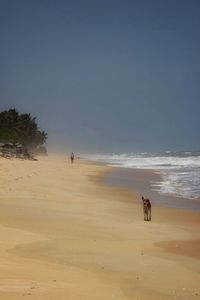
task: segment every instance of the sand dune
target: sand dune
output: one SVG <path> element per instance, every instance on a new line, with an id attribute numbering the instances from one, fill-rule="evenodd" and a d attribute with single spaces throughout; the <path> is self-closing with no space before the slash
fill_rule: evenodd
<path id="1" fill-rule="evenodd" d="M 36 300 L 66 299 L 75 300 L 142 299 L 146 300 L 167 299 L 200 299 L 200 263 L 199 259 L 200 221 L 200 213 L 153 207 L 153 222 L 144 222 L 142 208 L 138 195 L 124 190 L 101 185 L 101 177 L 110 170 L 108 167 L 89 163 L 79 160 L 72 165 L 62 157 L 39 158 L 39 161 L 25 161 L 0 159 L 0 294 L 0 299 L 7 300 L 16 300 L 26 296 Z"/>

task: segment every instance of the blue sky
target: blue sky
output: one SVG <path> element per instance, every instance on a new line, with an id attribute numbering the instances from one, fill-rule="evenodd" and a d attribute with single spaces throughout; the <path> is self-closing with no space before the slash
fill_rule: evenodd
<path id="1" fill-rule="evenodd" d="M 200 44 L 200 2 L 196 0 L 187 1 L 175 0 L 106 1 L 28 0 L 0 0 L 0 110 L 16 107 L 20 112 L 29 112 L 38 119 L 41 128 L 47 131 L 49 135 L 48 145 L 53 149 L 61 147 L 64 151 L 87 152 L 118 152 L 172 150 L 200 150 L 200 144 Z"/>

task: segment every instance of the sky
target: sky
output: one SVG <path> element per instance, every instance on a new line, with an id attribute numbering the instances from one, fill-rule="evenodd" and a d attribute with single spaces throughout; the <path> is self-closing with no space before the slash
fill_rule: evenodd
<path id="1" fill-rule="evenodd" d="M 48 133 L 48 145 L 50 149 L 79 153 L 114 153 L 142 151 L 185 150 L 200 150 L 200 0 L 90 0 L 0 0 L 0 111 L 15 107 L 20 112 L 29 112 L 36 117 L 40 127 Z"/>

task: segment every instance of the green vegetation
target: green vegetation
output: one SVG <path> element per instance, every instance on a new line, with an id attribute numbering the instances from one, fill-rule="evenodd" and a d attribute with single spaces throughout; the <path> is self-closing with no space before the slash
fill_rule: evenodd
<path id="1" fill-rule="evenodd" d="M 40 130 L 36 122 L 36 118 L 27 113 L 23 114 L 19 114 L 15 109 L 10 109 L 0 113 L 0 141 L 5 142 L 10 142 L 14 144 L 20 144 L 29 151 L 33 152 L 40 147 L 46 142 L 47 138 L 47 133 Z"/>

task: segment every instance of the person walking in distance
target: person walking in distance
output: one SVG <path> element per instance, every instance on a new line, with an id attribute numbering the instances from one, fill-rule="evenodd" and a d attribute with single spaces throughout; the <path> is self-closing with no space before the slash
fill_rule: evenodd
<path id="1" fill-rule="evenodd" d="M 72 165 L 74 161 L 74 153 L 72 151 L 71 156 L 70 158 L 71 160 Z"/>

